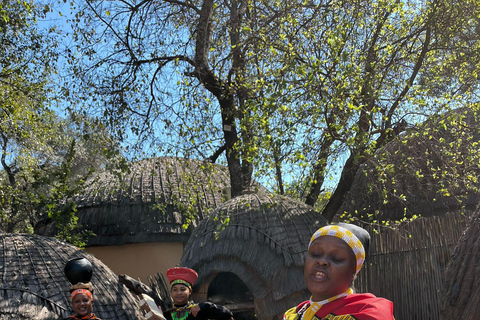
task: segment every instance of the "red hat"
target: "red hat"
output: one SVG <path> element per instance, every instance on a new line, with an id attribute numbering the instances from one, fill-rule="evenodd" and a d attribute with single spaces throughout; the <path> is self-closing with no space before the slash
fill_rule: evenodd
<path id="1" fill-rule="evenodd" d="M 183 267 L 173 267 L 175 268 L 171 268 L 166 271 L 166 275 L 169 281 L 171 286 L 175 285 L 176 284 L 183 284 L 190 288 L 190 290 L 192 286 L 196 280 L 197 280 L 198 276 L 197 272 L 192 269 Z"/>

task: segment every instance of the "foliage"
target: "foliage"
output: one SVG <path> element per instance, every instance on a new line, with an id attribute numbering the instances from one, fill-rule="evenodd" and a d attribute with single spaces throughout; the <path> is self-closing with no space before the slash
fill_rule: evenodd
<path id="1" fill-rule="evenodd" d="M 478 151 L 478 146 L 480 139 L 480 131 L 478 127 L 480 105 L 477 103 L 470 106 L 432 117 L 422 125 L 409 129 L 403 134 L 372 157 L 364 166 L 362 175 L 358 175 L 354 188 L 342 206 L 343 218 L 358 219 L 372 223 L 378 223 L 383 219 L 402 220 L 424 216 L 438 215 L 447 212 L 470 212 L 477 207 L 479 190 L 478 176 L 480 172 L 480 161 Z"/>
<path id="2" fill-rule="evenodd" d="M 4 169 L 4 174 L 2 178 L 2 219 L 7 224 L 5 228 L 7 232 L 12 232 L 17 224 L 14 218 L 24 221 L 28 221 L 29 213 L 38 201 L 34 195 L 18 185 L 18 176 L 23 175 L 16 170 L 20 166 L 28 166 L 33 156 L 43 147 L 38 145 L 38 138 L 42 137 L 50 131 L 49 122 L 52 115 L 50 111 L 43 107 L 45 82 L 45 76 L 52 71 L 49 66 L 49 62 L 55 59 L 55 54 L 47 58 L 39 51 L 51 42 L 51 38 L 43 38 L 32 25 L 35 21 L 33 17 L 38 11 L 30 3 L 21 1 L 14 1 L 1 4 L 2 19 L 0 23 L 1 47 L 2 51 L 0 76 L 1 98 L 0 132 L 1 136 L 2 158 L 2 165 Z M 7 164 L 14 152 L 18 152 L 18 166 Z M 27 186 L 34 182 L 29 179 L 26 179 Z M 32 171 L 31 177 L 35 177 L 37 173 Z M 49 145 L 44 145 L 43 149 L 47 149 Z M 23 193 L 23 197 L 19 197 L 19 193 Z"/>
<path id="3" fill-rule="evenodd" d="M 2 163 L 4 170 L 1 175 L 1 228 L 7 232 L 31 232 L 42 217 L 49 217 L 60 231 L 59 237 L 78 246 L 82 245 L 85 234 L 77 225 L 76 209 L 75 205 L 65 200 L 82 190 L 86 179 L 96 170 L 107 163 L 108 153 L 114 153 L 119 148 L 100 127 L 87 119 L 60 119 L 52 112 L 40 106 L 28 105 L 15 105 L 14 112 L 4 119 L 4 124 L 11 124 L 2 126 Z"/>
<path id="4" fill-rule="evenodd" d="M 101 112 L 120 139 L 125 139 L 130 132 L 146 139 L 160 153 L 177 152 L 185 156 L 207 159 L 220 147 L 226 148 L 225 158 L 229 168 L 233 196 L 240 194 L 250 184 L 254 171 L 265 181 L 275 180 L 274 188 L 281 194 L 295 190 L 308 204 L 315 205 L 323 191 L 329 196 L 321 210 L 329 221 L 338 212 L 361 166 L 408 127 L 420 123 L 429 117 L 473 102 L 477 93 L 479 4 L 474 1 L 397 1 L 392 0 L 370 1 L 225 1 L 205 0 L 183 1 L 131 1 L 89 1 L 74 4 L 72 22 L 83 64 L 75 63 L 73 71 L 83 84 L 77 92 L 92 102 L 92 108 Z M 146 149 L 146 140 L 135 146 Z"/>
<path id="5" fill-rule="evenodd" d="M 76 223 L 75 206 L 65 202 L 65 198 L 71 196 L 81 188 L 85 179 L 94 169 L 104 165 L 107 157 L 118 156 L 118 147 L 98 121 L 73 113 L 66 119 L 60 118 L 52 107 L 59 97 L 55 96 L 53 77 L 56 73 L 55 65 L 59 57 L 57 33 L 54 28 L 42 31 L 37 24 L 37 19 L 44 18 L 49 7 L 25 1 L 13 1 L 0 4 L 2 18 L 0 22 L 1 49 L 0 94 L 0 126 L 1 162 L 3 170 L 0 174 L 0 229 L 6 232 L 33 232 L 34 227 L 42 216 L 50 216 L 61 230 L 61 238 L 77 245 L 82 245 L 82 235 L 75 235 Z"/>

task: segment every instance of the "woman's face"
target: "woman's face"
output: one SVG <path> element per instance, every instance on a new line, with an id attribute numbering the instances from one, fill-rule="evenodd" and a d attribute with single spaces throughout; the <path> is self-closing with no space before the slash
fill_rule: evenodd
<path id="1" fill-rule="evenodd" d="M 190 289 L 186 286 L 182 284 L 175 284 L 171 289 L 171 293 L 173 300 L 176 305 L 183 305 L 187 303 L 190 295 Z"/>
<path id="2" fill-rule="evenodd" d="M 80 316 L 84 316 L 90 314 L 92 309 L 92 301 L 86 294 L 80 293 L 75 295 L 72 301 L 73 308 L 74 312 Z"/>
<path id="3" fill-rule="evenodd" d="M 309 248 L 307 256 L 305 260 L 304 277 L 307 287 L 311 293 L 313 301 L 321 301 L 342 293 L 350 287 L 354 277 L 356 265 L 356 260 L 353 252 L 349 246 L 341 239 L 331 236 L 322 236 L 313 241 Z"/>

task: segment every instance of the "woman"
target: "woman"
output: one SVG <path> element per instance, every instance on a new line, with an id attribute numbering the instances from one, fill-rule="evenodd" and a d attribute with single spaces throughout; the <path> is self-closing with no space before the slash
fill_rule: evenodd
<path id="1" fill-rule="evenodd" d="M 92 286 L 89 284 L 73 285 L 70 291 L 73 309 L 75 313 L 75 315 L 70 316 L 64 320 L 73 320 L 96 319 L 101 320 L 100 318 L 96 317 L 94 313 L 92 313 L 93 298 L 92 291 Z"/>
<path id="2" fill-rule="evenodd" d="M 307 287 L 311 294 L 310 300 L 302 303 L 296 307 L 289 309 L 284 315 L 284 320 L 311 320 L 326 319 L 333 320 L 337 319 L 348 320 L 393 320 L 393 304 L 388 300 L 376 297 L 371 293 L 357 294 L 353 292 L 353 281 L 363 265 L 369 245 L 370 237 L 367 231 L 355 225 L 343 223 L 332 225 L 321 228 L 314 233 L 310 241 L 304 268 L 304 277 Z"/>
<path id="3" fill-rule="evenodd" d="M 230 310 L 222 306 L 207 302 L 201 302 L 196 304 L 189 300 L 192 293 L 192 287 L 199 275 L 192 269 L 181 267 L 176 267 L 167 270 L 166 274 L 170 284 L 170 291 L 174 304 L 174 308 L 164 313 L 165 318 L 168 320 L 204 320 L 208 319 L 217 320 L 227 320 L 232 318 L 232 314 Z"/>

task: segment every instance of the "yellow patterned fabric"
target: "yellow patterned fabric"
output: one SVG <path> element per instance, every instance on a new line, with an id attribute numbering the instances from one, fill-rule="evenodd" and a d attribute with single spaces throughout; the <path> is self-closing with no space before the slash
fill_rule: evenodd
<path id="1" fill-rule="evenodd" d="M 356 273 L 357 275 L 363 265 L 365 258 L 365 250 L 360 240 L 350 231 L 340 226 L 334 225 L 330 225 L 321 228 L 316 231 L 312 236 L 310 241 L 308 247 L 318 238 L 322 236 L 331 236 L 336 237 L 343 240 L 351 248 L 354 253 L 356 260 Z"/>
<path id="2" fill-rule="evenodd" d="M 299 317 L 299 315 L 296 310 L 297 308 L 298 307 L 294 307 L 289 309 L 284 313 L 283 320 L 297 320 Z"/>
<path id="3" fill-rule="evenodd" d="M 311 301 L 304 301 L 297 306 L 287 311 L 284 315 L 283 320 L 359 320 L 357 319 L 395 320 L 393 316 L 393 303 L 386 299 L 376 297 L 372 294 L 368 293 L 362 294 L 350 294 L 342 298 L 339 298 L 329 303 L 322 305 L 312 318 L 309 319 L 305 311 L 310 307 Z"/>
<path id="4" fill-rule="evenodd" d="M 310 320 L 314 318 L 314 316 L 321 307 L 326 304 L 353 293 L 353 290 L 354 289 L 350 288 L 345 292 L 337 295 L 327 299 L 320 301 L 316 302 L 311 300 L 310 301 L 309 305 L 302 317 L 302 320 Z"/>
<path id="5" fill-rule="evenodd" d="M 345 292 L 337 295 L 328 299 L 316 302 L 311 300 L 303 307 L 306 307 L 306 310 L 299 310 L 298 314 L 295 307 L 290 309 L 285 312 L 284 316 L 284 320 L 311 320 L 319 317 L 315 317 L 315 315 L 322 306 L 338 299 L 353 294 L 353 290 L 350 288 Z M 299 314 L 302 316 L 299 318 Z"/>

